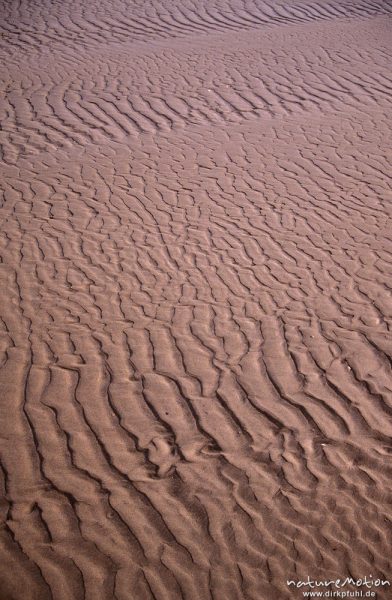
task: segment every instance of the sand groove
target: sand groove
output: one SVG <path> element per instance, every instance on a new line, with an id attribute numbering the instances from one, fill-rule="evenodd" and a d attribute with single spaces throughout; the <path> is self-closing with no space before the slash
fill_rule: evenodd
<path id="1" fill-rule="evenodd" d="M 21 0 L 1 3 L 2 94 L 0 104 L 1 131 L 0 340 L 0 479 L 1 491 L 0 600 L 290 599 L 301 596 L 286 586 L 287 578 L 390 577 L 392 412 L 390 121 L 391 117 L 390 28 L 391 3 L 381 0 L 311 2 L 307 0 L 175 1 L 50 2 Z M 378 592 L 378 599 L 389 598 L 390 589 Z"/>

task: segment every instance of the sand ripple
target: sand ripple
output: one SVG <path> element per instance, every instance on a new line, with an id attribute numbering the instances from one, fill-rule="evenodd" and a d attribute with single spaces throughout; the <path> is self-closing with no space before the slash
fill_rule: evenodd
<path id="1" fill-rule="evenodd" d="M 378 576 L 391 579 L 392 294 L 391 191 L 391 3 L 385 0 L 330 1 L 290 0 L 148 1 L 2 0 L 0 24 L 1 94 L 0 303 L 0 483 L 1 487 L 0 600 L 286 600 L 303 597 L 286 586 L 286 579 Z M 378 593 L 378 600 L 389 598 L 390 590 Z"/>

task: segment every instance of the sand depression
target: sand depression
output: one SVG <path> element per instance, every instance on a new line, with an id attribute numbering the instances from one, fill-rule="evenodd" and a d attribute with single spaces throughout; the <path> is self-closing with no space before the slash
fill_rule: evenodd
<path id="1" fill-rule="evenodd" d="M 290 600 L 303 594 L 287 586 L 286 580 L 391 577 L 392 348 L 391 133 L 391 3 L 386 0 L 112 0 L 2 0 L 0 22 L 1 92 L 0 305 L 0 513 L 0 600 Z M 391 598 L 391 588 L 377 591 L 377 600 Z"/>

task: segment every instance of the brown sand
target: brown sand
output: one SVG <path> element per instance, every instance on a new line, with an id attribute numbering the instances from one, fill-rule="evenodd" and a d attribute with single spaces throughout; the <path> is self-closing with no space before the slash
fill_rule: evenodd
<path id="1" fill-rule="evenodd" d="M 3 0 L 1 12 L 2 100 L 1 299 L 1 459 L 0 600 L 284 600 L 302 598 L 302 591 L 287 586 L 286 579 L 391 578 L 392 349 L 391 242 L 391 2 L 382 0 Z M 391 588 L 383 587 L 376 599 L 392 598 Z"/>

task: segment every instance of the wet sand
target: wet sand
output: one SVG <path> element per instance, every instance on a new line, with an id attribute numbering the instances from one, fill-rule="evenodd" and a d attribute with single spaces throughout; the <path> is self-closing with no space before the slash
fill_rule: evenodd
<path id="1" fill-rule="evenodd" d="M 63 0 L 2 0 L 0 21 L 1 97 L 0 304 L 0 510 L 0 600 L 290 600 L 304 597 L 286 580 L 365 578 L 392 579 L 391 558 L 392 387 L 391 92 L 392 4 L 385 0 L 200 0 Z M 378 600 L 392 598 L 391 587 L 374 588 Z"/>

